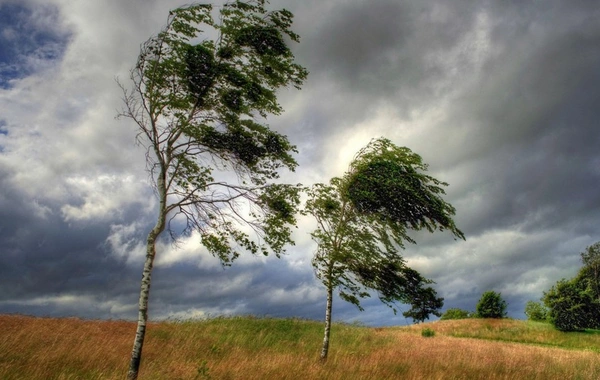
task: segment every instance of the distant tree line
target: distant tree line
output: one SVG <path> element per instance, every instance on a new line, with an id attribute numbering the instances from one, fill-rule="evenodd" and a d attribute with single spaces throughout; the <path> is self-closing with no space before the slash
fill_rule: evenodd
<path id="1" fill-rule="evenodd" d="M 440 319 L 443 320 L 448 320 L 472 318 L 504 318 L 508 314 L 506 313 L 507 305 L 506 301 L 502 298 L 501 293 L 493 291 L 486 291 L 481 296 L 476 306 L 476 311 L 474 312 L 469 311 L 458 308 L 451 308 L 446 310 L 442 315 Z"/>
<path id="2" fill-rule="evenodd" d="M 575 277 L 568 279 L 562 279 L 558 281 L 547 291 L 543 295 L 540 301 L 527 301 L 524 312 L 529 321 L 547 322 L 551 324 L 558 330 L 567 332 L 572 331 L 581 331 L 587 329 L 600 329 L 600 241 L 584 249 L 581 254 L 582 266 Z M 501 294 L 493 291 L 485 291 L 476 305 L 476 311 L 470 311 L 457 308 L 449 308 L 441 316 L 440 320 L 450 320 L 472 318 L 502 318 L 506 316 L 506 302 L 502 299 Z"/>

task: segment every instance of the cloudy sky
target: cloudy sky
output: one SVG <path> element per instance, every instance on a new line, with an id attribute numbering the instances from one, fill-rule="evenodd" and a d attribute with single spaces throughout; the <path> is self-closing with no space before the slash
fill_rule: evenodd
<path id="1" fill-rule="evenodd" d="M 288 136 L 299 148 L 297 172 L 283 174 L 287 181 L 308 185 L 342 175 L 353 155 L 372 138 L 384 136 L 419 153 L 430 166 L 430 174 L 449 183 L 446 200 L 457 208 L 456 222 L 468 239 L 456 242 L 448 233 L 415 233 L 418 244 L 408 246 L 404 254 L 410 265 L 436 281 L 436 289 L 445 299 L 445 306 L 473 310 L 480 295 L 486 290 L 500 291 L 509 304 L 509 316 L 522 319 L 525 301 L 536 300 L 557 280 L 574 275 L 580 266 L 579 252 L 600 238 L 600 4 L 596 1 L 530 1 L 272 0 L 271 9 L 284 7 L 295 13 L 295 30 L 302 38 L 293 48 L 298 61 L 311 72 L 303 90 L 282 90 L 279 97 L 286 113 L 269 119 L 270 126 Z M 156 203 L 145 172 L 144 153 L 135 143 L 136 128 L 130 121 L 114 119 L 122 103 L 115 77 L 127 84 L 128 70 L 135 64 L 140 44 L 163 27 L 169 10 L 181 4 L 165 0 L 80 0 L 0 0 L 0 313 L 122 319 L 135 319 L 142 267 L 144 238 L 156 217 Z M 295 238 L 296 244 L 283 259 L 243 256 L 231 268 L 223 269 L 217 260 L 207 255 L 194 235 L 177 246 L 160 245 L 150 299 L 150 315 L 152 319 L 242 314 L 323 319 L 326 290 L 315 280 L 309 260 L 316 248 L 309 235 L 314 226 L 310 219 L 301 219 Z M 335 299 L 334 319 L 376 325 L 399 325 L 411 322 L 395 315 L 375 298 L 364 302 L 365 312 Z"/>

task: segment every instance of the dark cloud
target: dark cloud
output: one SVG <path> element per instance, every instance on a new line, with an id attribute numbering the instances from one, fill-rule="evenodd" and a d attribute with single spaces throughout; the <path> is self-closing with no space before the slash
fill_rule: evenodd
<path id="1" fill-rule="evenodd" d="M 360 93 L 364 97 L 369 95 L 384 99 L 399 92 L 406 94 L 412 93 L 411 97 L 418 97 L 418 92 L 431 83 L 436 81 L 443 70 L 432 62 L 428 62 L 428 54 L 447 51 L 457 44 L 461 36 L 469 30 L 474 21 L 474 13 L 464 11 L 458 3 L 453 7 L 437 4 L 429 6 L 423 4 L 392 1 L 381 1 L 375 6 L 369 3 L 353 2 L 342 3 L 326 15 L 320 27 L 314 28 L 309 38 L 319 41 L 311 48 L 311 66 L 319 69 L 317 76 L 333 77 L 341 85 L 343 90 Z"/>
<path id="2" fill-rule="evenodd" d="M 117 296 L 126 289 L 135 290 L 130 286 L 124 286 L 128 282 L 133 285 L 132 277 L 134 273 L 109 256 L 102 247 L 103 241 L 102 232 L 107 233 L 107 228 L 69 228 L 58 218 L 49 216 L 42 222 L 32 216 L 12 220 L 19 225 L 15 228 L 2 227 L 2 255 L 0 259 L 0 274 L 3 280 L 0 284 L 0 308 L 8 310 L 17 309 L 26 314 L 44 306 L 48 315 L 73 313 L 87 317 L 98 315 L 93 310 L 79 309 L 75 306 L 66 311 L 59 301 L 56 305 L 54 300 L 62 296 L 87 298 L 94 299 Z M 112 317 L 109 313 L 103 313 L 103 317 Z"/>
<path id="3" fill-rule="evenodd" d="M 509 316 L 521 317 L 526 300 L 536 299 L 558 279 L 574 275 L 580 265 L 578 253 L 600 238 L 600 152 L 600 107 L 600 8 L 595 1 L 494 2 L 452 1 L 271 1 L 272 8 L 287 7 L 294 13 L 301 44 L 292 46 L 298 59 L 312 73 L 302 91 L 281 91 L 280 98 L 286 113 L 268 122 L 300 148 L 298 171 L 283 175 L 287 181 L 309 185 L 342 174 L 354 153 L 372 138 L 383 135 L 419 153 L 430 166 L 430 174 L 449 183 L 447 200 L 457 208 L 456 223 L 466 233 L 467 241 L 455 241 L 447 234 L 414 233 L 418 244 L 405 247 L 407 261 L 434 281 L 447 306 L 473 310 L 484 290 L 500 291 L 509 304 Z M 160 29 L 172 4 L 161 1 L 150 4 L 135 2 L 96 2 L 93 6 L 31 5 L 11 2 L 0 4 L 4 31 L 34 30 L 26 39 L 22 32 L 19 54 L 7 56 L 19 47 L 5 38 L 0 60 L 13 70 L 0 80 L 0 235 L 0 312 L 97 318 L 135 318 L 142 266 L 144 237 L 153 222 L 155 204 L 147 180 L 142 149 L 133 145 L 135 131 L 129 122 L 112 120 L 121 99 L 114 77 L 126 78 L 141 43 Z M 152 318 L 181 318 L 228 314 L 248 314 L 323 319 L 326 293 L 313 274 L 309 261 L 315 248 L 308 234 L 314 226 L 303 218 L 297 236 L 297 244 L 284 259 L 243 257 L 225 270 L 195 242 L 184 239 L 178 248 L 162 243 L 153 278 L 150 305 Z M 364 302 L 365 313 L 335 298 L 334 319 L 380 325 L 407 323 L 373 297 Z M 54 71 L 32 70 L 31 57 L 42 58 Z"/>

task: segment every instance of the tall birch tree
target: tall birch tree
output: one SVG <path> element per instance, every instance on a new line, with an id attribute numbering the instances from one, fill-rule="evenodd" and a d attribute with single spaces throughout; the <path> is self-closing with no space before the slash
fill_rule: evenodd
<path id="1" fill-rule="evenodd" d="M 276 96 L 277 89 L 291 85 L 299 89 L 308 72 L 296 62 L 287 42 L 299 42 L 299 37 L 290 29 L 293 16 L 288 10 L 267 11 L 264 0 L 230 2 L 214 10 L 211 5 L 196 4 L 171 11 L 164 29 L 142 45 L 137 63 L 131 71 L 132 87 L 121 85 L 125 94 L 123 116 L 133 119 L 139 128 L 138 140 L 146 149 L 147 165 L 158 201 L 158 213 L 156 223 L 147 236 L 147 246 L 139 299 L 139 318 L 128 373 L 128 379 L 137 379 L 148 317 L 148 300 L 157 239 L 166 229 L 176 236 L 170 227 L 173 220 L 184 223 L 183 236 L 197 230 L 205 248 L 227 266 L 244 250 L 254 254 L 283 253 L 285 245 L 291 244 L 291 227 L 296 224 L 295 216 L 299 201 L 299 187 L 276 183 L 280 169 L 294 170 L 297 164 L 292 154 L 297 151 L 285 136 L 271 129 L 265 123 L 266 116 L 283 112 Z"/>
<path id="2" fill-rule="evenodd" d="M 310 236 L 319 244 L 312 261 L 316 275 L 326 287 L 327 295 L 324 338 L 320 356 L 322 360 L 326 360 L 329 348 L 332 314 L 333 292 L 337 289 L 341 298 L 362 310 L 360 300 L 370 296 L 369 290 L 377 291 L 381 301 L 396 311 L 396 303 L 410 304 L 411 308 L 402 314 L 417 321 L 423 321 L 433 314 L 440 316 L 439 310 L 443 305 L 443 301 L 429 284 L 434 283 L 408 266 L 400 253 L 406 242 L 415 243 L 407 231 L 425 229 L 431 232 L 438 230 L 448 230 L 454 237 L 464 239 L 463 233 L 456 227 L 452 217 L 456 210 L 442 199 L 444 183 L 424 173 L 427 169 L 420 156 L 403 147 L 398 147 L 384 137 L 372 141 L 357 153 L 344 176 L 332 178 L 329 184 L 317 183 L 308 190 L 308 198 L 303 212 L 316 218 L 317 227 Z"/>

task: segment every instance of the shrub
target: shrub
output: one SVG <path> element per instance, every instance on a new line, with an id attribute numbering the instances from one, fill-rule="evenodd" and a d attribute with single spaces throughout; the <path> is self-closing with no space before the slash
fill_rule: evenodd
<path id="1" fill-rule="evenodd" d="M 527 301 L 525 308 L 525 314 L 529 320 L 534 321 L 547 321 L 548 317 L 548 310 L 542 303 L 533 301 Z"/>
<path id="2" fill-rule="evenodd" d="M 421 331 L 421 335 L 424 337 L 433 337 L 435 335 L 435 331 L 429 328 L 425 328 Z"/>
<path id="3" fill-rule="evenodd" d="M 444 312 L 440 319 L 443 320 L 448 320 L 465 319 L 470 318 L 472 314 L 471 312 L 458 308 L 450 308 Z"/>
<path id="4" fill-rule="evenodd" d="M 485 291 L 482 295 L 477 305 L 477 316 L 481 318 L 502 318 L 506 316 L 507 303 L 502 299 L 501 294 L 493 291 Z"/>
<path id="5" fill-rule="evenodd" d="M 549 309 L 548 315 L 550 321 L 558 330 L 565 331 L 579 331 L 588 328 L 598 328 L 600 324 L 598 320 L 599 310 L 598 304 L 595 303 L 588 289 L 580 282 L 576 278 L 571 280 L 561 280 L 547 292 L 544 295 L 544 302 Z"/>
<path id="6" fill-rule="evenodd" d="M 586 329 L 600 329 L 600 241 L 586 248 L 585 252 L 581 253 L 581 257 L 584 264 L 577 276 L 569 280 L 563 279 L 557 282 L 549 291 L 544 293 L 543 301 L 548 309 L 547 315 L 549 321 L 560 331 L 578 331 Z"/>

